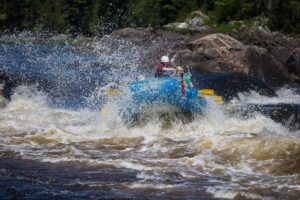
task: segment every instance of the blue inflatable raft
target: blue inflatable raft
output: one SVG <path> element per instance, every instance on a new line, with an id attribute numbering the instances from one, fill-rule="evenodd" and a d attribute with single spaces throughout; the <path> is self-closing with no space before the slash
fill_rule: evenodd
<path id="1" fill-rule="evenodd" d="M 185 112 L 196 113 L 203 113 L 206 106 L 206 100 L 198 97 L 198 91 L 190 86 L 184 86 L 184 95 L 182 89 L 182 84 L 177 80 L 173 78 L 151 78 L 132 83 L 130 86 L 131 95 L 130 96 L 130 100 L 124 108 L 122 116 L 126 118 L 130 116 L 140 112 L 146 107 L 156 104 L 164 104 L 174 106 Z"/>

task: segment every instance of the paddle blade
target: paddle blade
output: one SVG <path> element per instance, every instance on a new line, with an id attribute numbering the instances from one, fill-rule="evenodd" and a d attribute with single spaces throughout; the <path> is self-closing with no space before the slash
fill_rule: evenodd
<path id="1" fill-rule="evenodd" d="M 222 96 L 213 96 L 214 101 L 217 102 L 222 102 L 223 101 Z"/>
<path id="2" fill-rule="evenodd" d="M 113 89 L 108 89 L 106 92 L 107 95 L 117 95 L 121 92 L 119 90 Z"/>
<path id="3" fill-rule="evenodd" d="M 213 89 L 202 89 L 198 91 L 200 93 L 204 95 L 211 96 L 213 96 L 215 93 Z"/>

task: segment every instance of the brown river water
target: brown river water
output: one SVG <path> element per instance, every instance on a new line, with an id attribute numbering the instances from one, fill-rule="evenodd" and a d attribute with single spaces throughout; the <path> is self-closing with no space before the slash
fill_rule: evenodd
<path id="1" fill-rule="evenodd" d="M 169 199 L 300 199 L 300 143 L 299 130 L 290 130 L 264 116 L 257 114 L 250 118 L 244 118 L 237 116 L 229 116 L 223 112 L 222 106 L 211 102 L 206 113 L 190 122 L 185 123 L 175 120 L 171 122 L 171 126 L 164 128 L 160 120 L 154 118 L 142 127 L 128 127 L 122 124 L 113 103 L 106 104 L 102 110 L 98 112 L 83 109 L 74 111 L 65 109 L 54 108 L 47 106 L 44 93 L 34 93 L 34 98 L 27 94 L 33 91 L 26 87 L 20 87 L 18 92 L 13 95 L 11 101 L 0 108 L 0 199 Z M 240 97 L 244 101 L 259 101 L 257 94 L 252 94 L 252 98 Z M 300 97 L 290 91 L 290 97 L 299 102 Z M 264 101 L 281 101 L 280 97 L 264 99 Z"/>

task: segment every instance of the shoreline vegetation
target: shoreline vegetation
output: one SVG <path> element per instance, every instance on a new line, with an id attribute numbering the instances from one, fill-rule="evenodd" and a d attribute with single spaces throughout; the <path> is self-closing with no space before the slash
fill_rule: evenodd
<path id="1" fill-rule="evenodd" d="M 182 0 L 128 0 L 124 1 L 120 0 L 76 0 L 72 1 L 66 0 L 57 1 L 53 0 L 3 0 L 0 4 L 0 34 L 5 35 L 28 32 L 35 33 L 50 33 L 56 35 L 62 34 L 75 38 L 79 36 L 87 38 L 101 37 L 123 27 L 142 28 L 151 27 L 155 29 L 161 29 L 168 24 L 178 22 L 182 22 L 187 18 L 191 16 L 194 11 L 200 10 L 209 17 L 203 23 L 207 25 L 213 32 L 219 32 L 226 33 L 238 28 L 242 25 L 251 26 L 261 19 L 263 19 L 263 25 L 267 27 L 272 31 L 278 31 L 288 34 L 300 34 L 300 2 L 296 0 L 192 0 L 188 1 Z M 192 33 L 187 30 L 180 33 Z"/>

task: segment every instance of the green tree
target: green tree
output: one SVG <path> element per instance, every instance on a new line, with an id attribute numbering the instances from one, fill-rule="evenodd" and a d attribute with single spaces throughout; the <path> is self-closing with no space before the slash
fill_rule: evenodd
<path id="1" fill-rule="evenodd" d="M 0 30 L 9 30 L 12 32 L 16 30 L 40 30 L 49 29 L 58 33 L 67 32 L 73 35 L 82 34 L 90 36 L 107 33 L 119 28 L 129 26 L 141 26 L 146 27 L 150 25 L 157 28 L 171 22 L 184 20 L 192 11 L 201 9 L 209 13 L 216 22 L 221 23 L 226 23 L 232 20 L 250 20 L 254 17 L 259 16 L 265 16 L 269 18 L 269 25 L 274 30 L 279 30 L 300 32 L 299 18 L 300 8 L 300 4 L 299 0 L 188 0 L 190 1 L 182 0 L 58 0 L 2 0 L 0 3 Z"/>
<path id="2" fill-rule="evenodd" d="M 277 0 L 275 3 L 271 4 L 269 15 L 270 21 L 270 25 L 272 29 L 276 30 L 291 31 L 295 31 L 299 33 L 300 31 L 299 22 L 300 24 L 300 3 L 299 1 L 291 0 Z"/>
<path id="3" fill-rule="evenodd" d="M 161 1 L 162 0 L 144 0 L 142 1 L 138 1 L 134 9 L 134 13 L 137 24 L 140 25 L 146 26 L 151 25 L 155 27 L 159 26 L 161 23 L 160 15 L 161 11 L 161 5 L 160 7 Z"/>
<path id="4" fill-rule="evenodd" d="M 46 0 L 41 10 L 40 9 L 41 14 L 40 15 L 40 21 L 41 25 L 44 29 L 48 29 L 52 31 L 59 32 L 64 32 L 68 26 L 67 18 L 68 16 L 67 10 L 65 4 L 66 6 L 66 4 L 65 0 L 58 1 L 54 0 Z"/>

